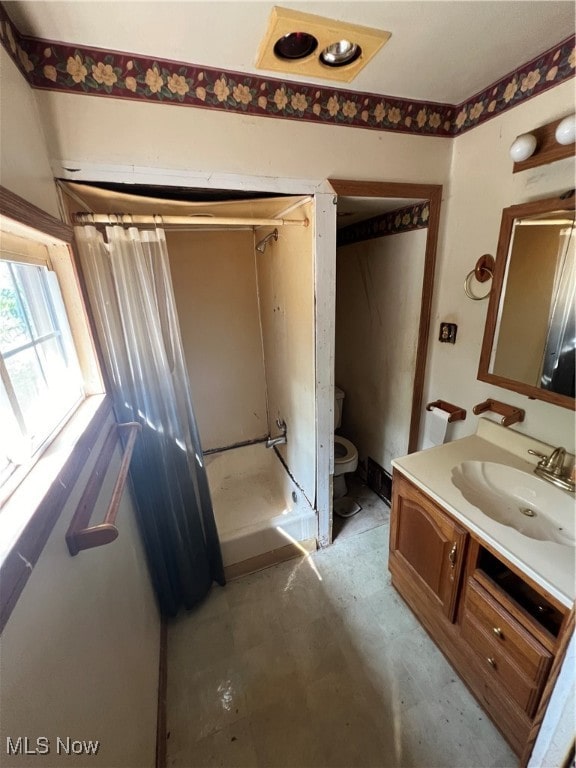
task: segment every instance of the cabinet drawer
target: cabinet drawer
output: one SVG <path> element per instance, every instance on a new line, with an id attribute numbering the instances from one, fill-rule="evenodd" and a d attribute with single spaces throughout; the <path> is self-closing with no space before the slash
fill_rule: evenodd
<path id="1" fill-rule="evenodd" d="M 474 618 L 470 614 L 465 613 L 461 627 L 462 637 L 479 656 L 479 663 L 485 679 L 489 681 L 497 681 L 530 717 L 533 713 L 537 704 L 540 686 L 534 681 L 525 676 L 522 672 L 507 656 L 504 648 L 487 635 Z"/>
<path id="2" fill-rule="evenodd" d="M 553 656 L 481 586 L 472 577 L 468 582 L 465 603 L 465 616 L 472 617 L 476 623 L 492 641 L 499 654 L 513 662 L 531 682 L 539 684 L 548 670 Z"/>

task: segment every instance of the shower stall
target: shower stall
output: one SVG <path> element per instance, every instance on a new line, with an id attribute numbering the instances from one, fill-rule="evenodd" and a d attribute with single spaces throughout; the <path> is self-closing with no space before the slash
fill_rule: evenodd
<path id="1" fill-rule="evenodd" d="M 155 215 L 166 217 L 193 216 L 203 223 L 172 227 L 164 223 L 180 332 L 224 563 L 229 578 L 315 548 L 318 530 L 315 508 L 316 480 L 316 408 L 314 270 L 314 198 L 293 196 L 191 203 L 116 192 L 70 182 L 65 189 L 75 197 L 74 209 L 101 213 L 128 212 L 130 216 Z M 281 423 L 285 424 L 286 441 L 273 439 L 282 436 Z"/>
<path id="2" fill-rule="evenodd" d="M 314 548 L 317 528 L 314 511 L 315 469 L 314 318 L 312 201 L 281 198 L 250 202 L 250 214 L 284 216 L 309 222 L 308 226 L 263 227 L 254 229 L 167 233 L 173 283 L 194 402 L 202 440 L 210 488 L 225 566 L 229 575 L 254 569 L 297 552 L 299 548 Z M 277 420 L 286 423 L 286 442 L 267 449 L 266 439 L 280 435 Z"/>

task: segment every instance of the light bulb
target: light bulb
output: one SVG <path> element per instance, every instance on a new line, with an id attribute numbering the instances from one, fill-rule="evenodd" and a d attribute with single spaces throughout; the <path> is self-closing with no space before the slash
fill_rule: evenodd
<path id="1" fill-rule="evenodd" d="M 532 134 L 528 133 L 518 136 L 511 146 L 510 149 L 510 155 L 514 162 L 521 162 L 529 158 L 535 151 L 537 144 L 537 138 Z"/>
<path id="2" fill-rule="evenodd" d="M 576 140 L 576 113 L 563 119 L 558 125 L 555 132 L 555 137 L 557 142 L 562 145 L 568 145 L 574 143 Z"/>

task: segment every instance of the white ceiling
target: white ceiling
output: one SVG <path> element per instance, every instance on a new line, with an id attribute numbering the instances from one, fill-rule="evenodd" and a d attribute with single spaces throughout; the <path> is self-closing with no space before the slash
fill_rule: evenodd
<path id="1" fill-rule="evenodd" d="M 210 0 L 157 0 L 150 2 L 141 0 L 57 1 L 22 0 L 4 4 L 22 33 L 53 40 L 135 53 L 242 72 L 257 73 L 254 62 L 260 40 L 265 31 L 270 10 L 275 5 L 390 31 L 391 39 L 347 89 L 406 98 L 458 104 L 573 33 L 575 28 L 575 2 L 559 0 L 408 0 L 289 2 Z M 318 81 L 321 85 L 331 85 L 330 81 Z"/>

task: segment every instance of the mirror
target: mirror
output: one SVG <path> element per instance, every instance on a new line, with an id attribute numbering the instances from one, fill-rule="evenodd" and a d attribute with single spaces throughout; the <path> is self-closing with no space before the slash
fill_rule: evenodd
<path id="1" fill-rule="evenodd" d="M 574 195 L 567 199 L 553 198 L 505 208 L 503 212 L 493 280 L 477 379 L 571 409 L 575 408 L 576 278 L 576 232 L 574 212 Z"/>

